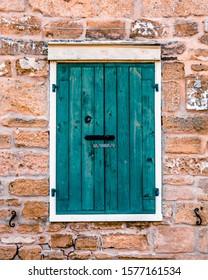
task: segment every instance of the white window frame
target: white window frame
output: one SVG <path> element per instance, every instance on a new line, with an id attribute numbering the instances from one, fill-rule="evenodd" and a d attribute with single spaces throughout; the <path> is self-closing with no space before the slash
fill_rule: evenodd
<path id="1" fill-rule="evenodd" d="M 157 45 L 143 45 L 133 42 L 94 42 L 90 41 L 76 42 L 53 41 L 48 43 L 48 59 L 50 62 L 50 163 L 50 213 L 49 220 L 52 222 L 97 221 L 162 221 L 162 187 L 161 148 L 161 48 Z M 155 84 L 158 84 L 158 91 L 155 91 L 155 177 L 156 186 L 155 187 L 159 189 L 159 196 L 155 196 L 156 202 L 156 214 L 107 214 L 73 215 L 69 214 L 65 215 L 56 215 L 56 197 L 51 195 L 52 189 L 56 189 L 56 92 L 52 92 L 52 84 L 56 85 L 57 63 L 62 62 L 68 63 L 73 62 L 123 62 L 153 62 L 155 65 Z"/>

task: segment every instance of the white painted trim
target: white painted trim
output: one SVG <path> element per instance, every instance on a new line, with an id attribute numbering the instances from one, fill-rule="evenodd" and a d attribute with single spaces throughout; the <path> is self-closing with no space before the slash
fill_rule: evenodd
<path id="1" fill-rule="evenodd" d="M 106 43 L 90 42 L 92 43 L 86 42 L 81 44 L 69 42 L 71 43 L 54 43 L 49 43 L 48 50 L 48 60 L 71 61 L 127 61 L 132 62 L 141 61 L 139 62 L 146 61 L 160 61 L 160 57 L 161 55 L 160 50 L 160 46 L 147 46 L 135 44 L 118 44 L 110 42 Z"/>
<path id="2" fill-rule="evenodd" d="M 159 85 L 159 91 L 155 93 L 155 147 L 156 151 L 155 152 L 156 188 L 159 188 L 159 196 L 156 197 L 156 214 L 122 214 L 116 215 L 112 214 L 74 215 L 56 215 L 56 197 L 50 196 L 50 216 L 49 218 L 51 222 L 98 221 L 162 221 L 162 182 L 161 175 L 162 177 L 161 158 L 161 71 L 160 50 L 160 46 L 139 46 L 141 45 L 122 43 L 120 46 L 116 41 L 115 45 L 111 42 L 99 43 L 88 42 L 82 43 L 69 43 L 65 44 L 57 42 L 51 42 L 49 45 L 49 53 L 50 67 L 50 190 L 56 187 L 56 92 L 52 92 L 52 84 L 56 84 L 56 76 L 57 62 L 62 61 L 68 62 L 75 61 L 79 62 L 88 61 L 121 61 L 138 62 L 151 61 L 155 63 L 155 83 Z M 104 56 L 102 52 L 107 49 Z M 85 54 L 90 50 L 89 55 Z M 129 55 L 132 51 L 133 55 Z M 142 49 L 143 51 L 139 54 Z"/>
<path id="3" fill-rule="evenodd" d="M 50 221 L 53 222 L 96 222 L 123 221 L 162 221 L 162 214 L 127 214 L 129 215 L 123 214 L 94 214 L 92 215 L 50 215 Z"/>
<path id="4" fill-rule="evenodd" d="M 50 168 L 50 221 L 52 216 L 56 215 L 56 197 L 52 197 L 51 194 L 51 190 L 56 187 L 56 92 L 52 92 L 52 84 L 56 84 L 56 79 L 57 63 L 55 62 L 50 62 L 50 125 L 50 154 L 49 158 Z"/>

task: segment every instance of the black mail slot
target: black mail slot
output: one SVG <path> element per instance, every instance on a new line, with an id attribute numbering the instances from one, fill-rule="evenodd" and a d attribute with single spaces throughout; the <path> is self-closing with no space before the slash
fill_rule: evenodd
<path id="1" fill-rule="evenodd" d="M 113 135 L 86 135 L 85 138 L 85 140 L 114 140 L 115 138 L 115 136 Z"/>

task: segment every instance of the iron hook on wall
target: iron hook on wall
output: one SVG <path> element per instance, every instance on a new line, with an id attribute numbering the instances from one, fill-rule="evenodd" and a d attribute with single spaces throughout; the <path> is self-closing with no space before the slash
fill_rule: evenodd
<path id="1" fill-rule="evenodd" d="M 196 225 L 201 225 L 202 224 L 202 220 L 201 216 L 197 213 L 199 210 L 199 208 L 195 208 L 194 211 L 196 216 L 199 220 L 196 221 Z M 201 210 L 204 208 L 200 207 L 200 211 Z"/>
<path id="2" fill-rule="evenodd" d="M 16 211 L 12 211 L 11 214 L 12 212 L 12 217 L 10 218 L 9 223 L 10 227 L 15 227 L 15 224 L 13 223 L 12 222 L 13 219 L 17 216 Z"/>

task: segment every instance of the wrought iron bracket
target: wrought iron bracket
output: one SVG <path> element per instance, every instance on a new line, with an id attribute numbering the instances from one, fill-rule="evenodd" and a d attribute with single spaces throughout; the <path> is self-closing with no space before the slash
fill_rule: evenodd
<path id="1" fill-rule="evenodd" d="M 199 208 L 195 208 L 194 211 L 196 216 L 199 220 L 196 221 L 196 225 L 201 225 L 202 224 L 202 220 L 201 216 L 197 213 L 199 210 Z M 200 207 L 200 211 L 201 210 L 204 208 Z"/>
<path id="2" fill-rule="evenodd" d="M 16 211 L 12 211 L 11 214 L 12 212 L 12 216 L 9 221 L 9 226 L 11 227 L 15 227 L 15 224 L 13 223 L 12 222 L 13 219 L 17 216 Z"/>

